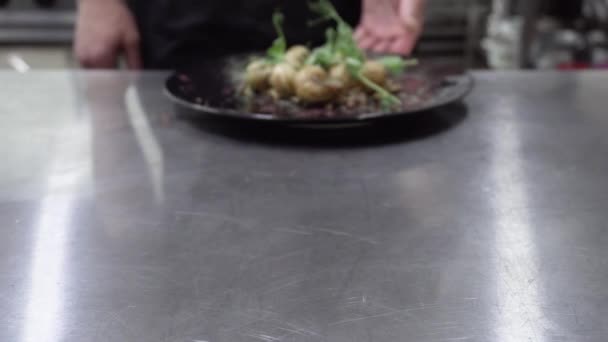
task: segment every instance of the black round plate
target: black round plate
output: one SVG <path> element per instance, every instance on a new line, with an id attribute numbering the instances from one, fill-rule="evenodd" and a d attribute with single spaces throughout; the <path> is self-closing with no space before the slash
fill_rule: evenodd
<path id="1" fill-rule="evenodd" d="M 168 78 L 165 85 L 165 94 L 179 106 L 198 113 L 233 118 L 294 124 L 332 127 L 336 125 L 361 123 L 382 118 L 407 115 L 427 111 L 461 100 L 472 90 L 474 81 L 471 75 L 457 68 L 439 64 L 423 63 L 416 67 L 408 70 L 399 81 L 408 94 L 400 109 L 385 111 L 375 111 L 329 112 L 324 108 L 308 108 L 288 113 L 258 111 L 254 112 L 248 111 L 244 99 L 238 88 L 238 76 L 251 56 L 236 56 L 227 58 L 200 61 L 196 66 L 177 71 Z"/>

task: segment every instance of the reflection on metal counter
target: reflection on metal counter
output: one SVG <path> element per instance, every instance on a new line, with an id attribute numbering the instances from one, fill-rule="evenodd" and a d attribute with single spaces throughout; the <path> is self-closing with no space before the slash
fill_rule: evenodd
<path id="1" fill-rule="evenodd" d="M 160 91 L 167 74 L 145 72 L 141 74 L 110 72 L 80 73 L 32 71 L 24 74 L 1 72 L 4 115 L 0 115 L 0 282 L 0 341 L 38 342 L 89 341 L 253 342 L 394 341 L 541 342 L 558 341 L 605 342 L 607 334 L 608 282 L 606 220 L 608 158 L 606 72 L 582 73 L 476 72 L 477 87 L 464 105 L 447 107 L 429 114 L 428 123 L 441 124 L 458 115 L 467 118 L 440 130 L 423 129 L 421 122 L 395 121 L 361 130 L 326 132 L 294 130 L 279 136 L 254 127 L 177 119 Z"/>

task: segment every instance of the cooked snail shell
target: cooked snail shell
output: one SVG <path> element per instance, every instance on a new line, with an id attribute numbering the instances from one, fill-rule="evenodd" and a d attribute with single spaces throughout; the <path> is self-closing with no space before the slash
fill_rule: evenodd
<path id="1" fill-rule="evenodd" d="M 296 71 L 294 67 L 287 63 L 276 64 L 272 70 L 270 77 L 270 85 L 277 93 L 281 98 L 285 98 L 293 95 L 295 91 L 294 86 L 294 80 L 296 75 Z"/>
<path id="2" fill-rule="evenodd" d="M 376 84 L 382 86 L 384 85 L 387 79 L 387 71 L 385 67 L 381 63 L 374 61 L 366 61 L 363 66 L 361 71 L 362 75 L 370 80 Z"/>
<path id="3" fill-rule="evenodd" d="M 315 103 L 326 102 L 334 98 L 340 90 L 340 85 L 329 79 L 326 71 L 318 66 L 311 65 L 303 67 L 300 71 L 297 72 L 295 79 L 295 91 L 298 98 L 304 102 L 311 103 Z"/>
<path id="4" fill-rule="evenodd" d="M 303 65 L 306 60 L 310 54 L 310 50 L 306 47 L 301 45 L 295 45 L 287 50 L 285 57 L 285 61 L 290 64 L 297 68 Z"/>
<path id="5" fill-rule="evenodd" d="M 245 76 L 245 84 L 249 87 L 255 91 L 261 91 L 266 90 L 269 86 L 269 80 L 272 68 L 266 61 L 262 60 L 254 60 L 247 66 Z"/>

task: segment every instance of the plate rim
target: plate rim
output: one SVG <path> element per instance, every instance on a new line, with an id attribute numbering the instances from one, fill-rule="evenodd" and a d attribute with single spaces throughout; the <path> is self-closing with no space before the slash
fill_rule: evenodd
<path id="1" fill-rule="evenodd" d="M 271 114 L 258 113 L 252 112 L 245 112 L 228 108 L 220 108 L 192 102 L 182 98 L 172 92 L 168 84 L 175 80 L 179 80 L 180 75 L 186 73 L 181 71 L 174 71 L 165 79 L 163 92 L 173 103 L 203 115 L 208 115 L 218 117 L 273 123 L 304 124 L 313 124 L 317 125 L 342 123 L 349 122 L 364 122 L 388 118 L 413 115 L 445 106 L 462 100 L 468 96 L 474 88 L 475 83 L 475 79 L 473 75 L 470 71 L 466 70 L 461 73 L 445 76 L 446 80 L 456 77 L 464 81 L 458 81 L 463 83 L 462 91 L 455 96 L 431 105 L 422 106 L 411 110 L 403 111 L 378 112 L 359 114 L 355 116 L 330 118 L 324 117 L 316 118 L 294 117 L 283 117 Z"/>

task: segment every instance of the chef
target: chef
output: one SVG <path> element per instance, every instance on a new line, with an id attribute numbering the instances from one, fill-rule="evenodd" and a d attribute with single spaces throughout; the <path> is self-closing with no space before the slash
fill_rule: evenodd
<path id="1" fill-rule="evenodd" d="M 308 22 L 315 16 L 308 9 L 307 0 L 79 0 L 79 7 L 75 41 L 75 56 L 83 66 L 89 68 L 115 68 L 122 57 L 130 69 L 149 68 L 171 68 L 189 63 L 194 63 L 197 59 L 258 50 L 268 47 L 276 36 L 271 21 L 272 12 L 279 7 L 285 15 L 285 30 L 289 44 L 307 44 L 316 45 L 322 43 L 325 29 L 323 25 L 309 26 Z M 424 0 L 332 0 L 340 14 L 356 28 L 356 39 L 361 47 L 368 50 L 387 53 L 410 54 L 417 40 L 423 25 Z"/>

